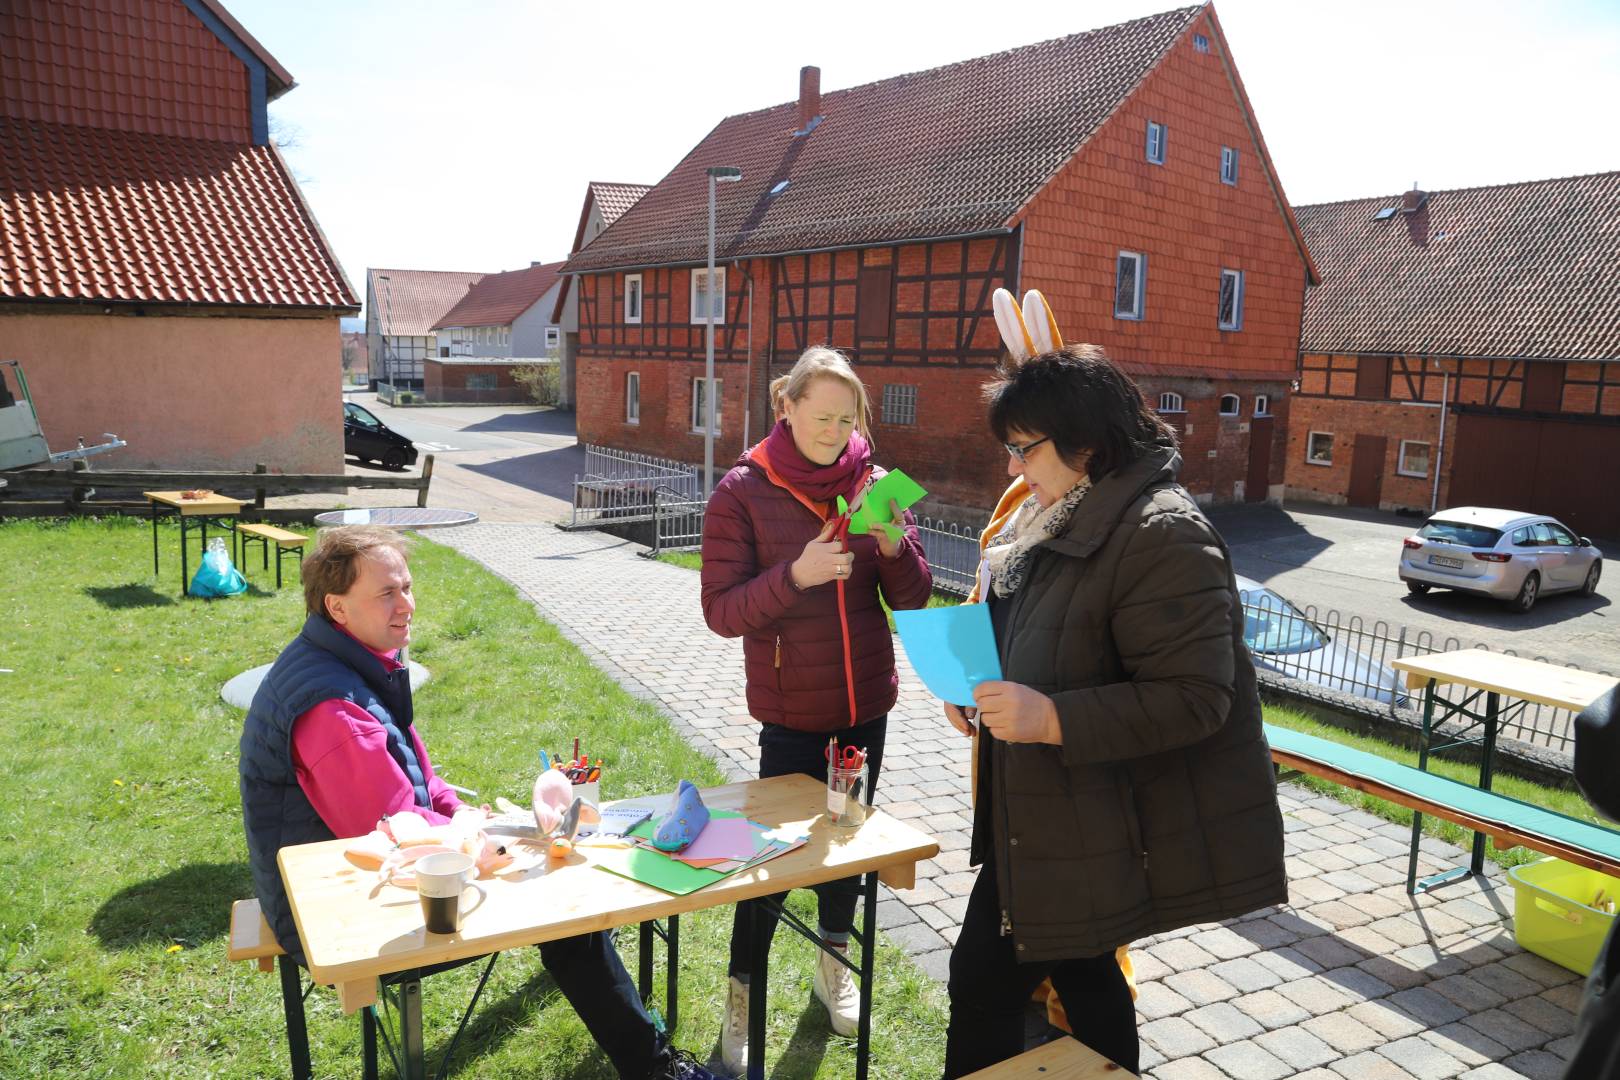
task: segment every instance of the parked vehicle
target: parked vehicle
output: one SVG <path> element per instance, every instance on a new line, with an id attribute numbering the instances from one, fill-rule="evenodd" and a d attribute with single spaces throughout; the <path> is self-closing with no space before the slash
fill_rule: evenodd
<path id="1" fill-rule="evenodd" d="M 419 452 L 410 440 L 389 428 L 366 409 L 352 402 L 345 401 L 343 405 L 344 413 L 344 451 L 363 463 L 378 459 L 387 468 L 402 469 L 415 463 Z"/>
<path id="2" fill-rule="evenodd" d="M 1384 704 L 1408 705 L 1409 699 L 1397 671 L 1356 650 L 1349 641 L 1335 639 L 1280 594 L 1253 580 L 1239 575 L 1236 580 L 1245 615 L 1244 638 L 1257 667 L 1334 690 L 1371 699 Z M 1349 631 L 1338 631 L 1342 637 L 1351 636 Z"/>
<path id="3" fill-rule="evenodd" d="M 1513 611 L 1528 612 L 1543 594 L 1574 591 L 1587 596 L 1594 595 L 1602 572 L 1602 552 L 1586 538 L 1578 536 L 1553 517 L 1490 508 L 1460 507 L 1436 513 L 1415 535 L 1404 540 L 1398 572 L 1412 594 L 1421 595 L 1436 587 L 1474 593 L 1506 601 Z"/>

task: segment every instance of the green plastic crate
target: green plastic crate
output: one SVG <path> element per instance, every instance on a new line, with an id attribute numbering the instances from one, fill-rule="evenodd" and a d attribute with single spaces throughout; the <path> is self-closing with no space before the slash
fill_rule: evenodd
<path id="1" fill-rule="evenodd" d="M 1616 917 L 1591 906 L 1601 889 L 1609 898 L 1620 899 L 1620 879 L 1553 858 L 1508 869 L 1515 892 L 1515 936 L 1521 947 L 1582 975 L 1589 973 Z"/>

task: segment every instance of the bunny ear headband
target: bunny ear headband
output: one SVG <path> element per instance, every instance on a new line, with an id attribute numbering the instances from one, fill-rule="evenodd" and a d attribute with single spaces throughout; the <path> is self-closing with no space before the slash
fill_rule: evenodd
<path id="1" fill-rule="evenodd" d="M 998 288 L 993 295 L 993 307 L 998 328 L 1015 366 L 1035 356 L 1061 348 L 1063 341 L 1058 326 L 1049 306 L 1040 292 L 1032 289 L 1026 292 L 1021 310 L 1013 294 L 1003 288 Z"/>

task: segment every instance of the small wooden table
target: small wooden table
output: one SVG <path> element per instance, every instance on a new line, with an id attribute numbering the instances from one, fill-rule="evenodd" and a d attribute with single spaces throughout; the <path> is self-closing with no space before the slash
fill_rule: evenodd
<path id="1" fill-rule="evenodd" d="M 345 1013 L 378 1003 L 379 977 L 634 923 L 642 924 L 642 994 L 648 994 L 651 970 L 649 946 L 654 920 L 668 919 L 669 954 L 669 1012 L 675 1013 L 679 915 L 859 875 L 864 876 L 864 919 L 854 938 L 861 944 L 857 1079 L 865 1080 L 869 1064 L 871 1000 L 874 970 L 878 880 L 900 890 L 914 887 L 916 863 L 939 853 L 937 841 L 877 808 L 858 829 L 835 829 L 825 821 L 826 785 L 807 776 L 791 775 L 706 789 L 702 796 L 710 808 L 738 810 L 762 824 L 806 826 L 811 837 L 803 847 L 681 897 L 593 867 L 591 847 L 582 846 L 566 860 L 518 866 L 479 883 L 485 894 L 455 935 L 428 934 L 415 891 L 378 883 L 378 874 L 357 869 L 344 858 L 345 840 L 282 848 L 278 860 L 313 981 L 334 985 Z M 767 977 L 763 948 L 750 985 L 749 1077 L 763 1078 Z M 405 1080 L 422 1076 L 421 1011 L 401 1008 L 401 1044 L 405 1049 Z M 409 981 L 401 984 L 401 1001 L 421 999 Z M 817 936 L 790 917 L 782 922 L 815 941 Z"/>
<path id="2" fill-rule="evenodd" d="M 1057 1038 L 1012 1058 L 969 1075 L 964 1080 L 1087 1080 L 1136 1080 L 1136 1075 L 1127 1071 L 1073 1038 L 1065 1036 Z"/>
<path id="3" fill-rule="evenodd" d="M 210 522 L 231 535 L 234 560 L 236 545 L 235 521 L 246 501 L 215 494 L 200 498 L 186 499 L 181 491 L 143 491 L 151 506 L 154 568 L 155 577 L 159 572 L 158 521 L 162 507 L 178 515 L 181 526 L 180 548 L 181 562 L 181 595 L 186 595 L 189 579 L 186 543 L 189 533 L 195 529 L 200 533 L 202 551 L 206 552 L 208 526 Z"/>
<path id="4" fill-rule="evenodd" d="M 1614 677 L 1475 648 L 1391 660 L 1391 666 L 1404 672 L 1407 688 L 1423 690 L 1423 719 L 1419 747 L 1419 768 L 1426 771 L 1430 753 L 1462 745 L 1481 746 L 1479 788 L 1490 791 L 1496 743 L 1503 716 L 1532 703 L 1578 712 L 1617 683 Z M 1406 889 L 1410 895 L 1483 870 L 1486 834 L 1475 832 L 1470 867 L 1460 867 L 1419 880 L 1415 877 L 1422 815 L 1415 812 Z M 1464 733 L 1451 742 L 1430 746 L 1434 728 L 1450 719 L 1463 721 Z M 1458 686 L 1464 696 L 1455 702 L 1439 696 L 1440 687 Z M 1515 699 L 1504 711 L 1501 698 Z M 1483 711 L 1475 704 L 1484 696 Z"/>

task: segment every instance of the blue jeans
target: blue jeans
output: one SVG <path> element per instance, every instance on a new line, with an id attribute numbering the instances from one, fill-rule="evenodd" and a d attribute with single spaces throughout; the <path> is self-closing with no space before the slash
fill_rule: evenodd
<path id="1" fill-rule="evenodd" d="M 760 779 L 800 773 L 825 783 L 827 776 L 826 750 L 830 736 L 836 736 L 840 746 L 864 747 L 868 771 L 868 803 L 877 785 L 886 734 L 887 714 L 832 733 L 801 732 L 774 724 L 763 724 L 758 738 L 761 752 Z M 817 896 L 821 931 L 844 939 L 853 928 L 855 911 L 861 897 L 861 877 L 852 877 L 812 887 Z M 767 942 L 774 933 L 777 918 L 757 901 L 744 901 L 735 908 L 728 975 L 746 980 L 756 965 L 749 931 L 752 917 L 768 919 Z M 770 898 L 778 902 L 785 901 L 785 893 Z"/>

